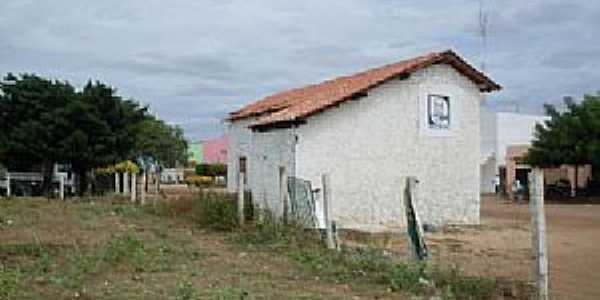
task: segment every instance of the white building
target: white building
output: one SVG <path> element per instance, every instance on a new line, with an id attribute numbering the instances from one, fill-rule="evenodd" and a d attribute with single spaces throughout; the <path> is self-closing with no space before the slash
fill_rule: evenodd
<path id="1" fill-rule="evenodd" d="M 451 50 L 426 55 L 353 75 L 341 77 L 318 84 L 275 94 L 230 114 L 228 132 L 230 139 L 230 150 L 228 154 L 228 189 L 233 192 L 237 189 L 240 171 L 244 171 L 246 185 L 251 192 L 255 204 L 279 214 L 283 211 L 280 183 L 280 176 L 286 175 L 309 180 L 315 189 L 320 187 L 320 176 L 325 173 L 330 176 L 332 200 L 330 216 L 343 228 L 386 228 L 402 226 L 406 223 L 403 202 L 404 183 L 407 176 L 415 176 L 419 181 L 417 208 L 424 223 L 437 224 L 450 223 L 479 223 L 480 104 L 484 93 L 499 90 L 500 86 L 468 64 Z"/>
<path id="2" fill-rule="evenodd" d="M 543 124 L 544 121 L 550 118 L 547 116 L 526 114 L 507 112 L 491 112 L 482 107 L 481 112 L 481 180 L 480 184 L 482 193 L 491 193 L 495 192 L 494 182 L 501 176 L 500 170 L 506 166 L 507 149 L 512 146 L 530 146 L 534 136 L 536 124 Z"/>

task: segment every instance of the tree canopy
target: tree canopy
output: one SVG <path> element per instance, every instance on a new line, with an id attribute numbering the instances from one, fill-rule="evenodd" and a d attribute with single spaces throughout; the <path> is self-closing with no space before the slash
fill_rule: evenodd
<path id="1" fill-rule="evenodd" d="M 535 136 L 531 147 L 525 159 L 531 165 L 543 167 L 555 167 L 563 164 L 578 165 L 590 164 L 600 166 L 600 94 L 594 95 L 585 95 L 582 101 L 578 103 L 571 98 L 565 98 L 566 111 L 560 113 L 553 105 L 545 105 L 546 113 L 552 118 L 543 124 L 537 124 L 535 132 Z"/>
<path id="2" fill-rule="evenodd" d="M 579 104 L 569 97 L 565 98 L 566 111 L 561 112 L 551 105 L 545 105 L 546 113 L 552 118 L 543 124 L 536 125 L 535 136 L 532 145 L 524 159 L 525 162 L 533 166 L 544 167 L 557 167 L 564 164 L 575 166 L 575 181 L 572 186 L 571 195 L 575 196 L 578 183 L 578 166 L 592 164 L 592 170 L 600 169 L 600 92 L 595 95 L 585 95 Z"/>
<path id="3" fill-rule="evenodd" d="M 40 166 L 45 178 L 44 182 L 47 190 L 52 173 L 52 168 L 55 163 L 70 164 L 81 180 L 79 192 L 85 191 L 88 172 L 93 169 L 126 160 L 136 161 L 140 156 L 148 157 L 169 167 L 185 160 L 187 147 L 181 128 L 171 126 L 149 114 L 147 109 L 134 100 L 123 99 L 114 88 L 99 82 L 88 82 L 79 92 L 67 82 L 46 79 L 32 74 L 14 75 L 9 73 L 0 83 L 0 164 L 4 164 L 11 170 L 27 170 L 34 166 Z"/>

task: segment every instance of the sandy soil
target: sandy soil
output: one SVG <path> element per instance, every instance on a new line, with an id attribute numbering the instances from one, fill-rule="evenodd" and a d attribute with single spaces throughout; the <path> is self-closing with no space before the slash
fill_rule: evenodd
<path id="1" fill-rule="evenodd" d="M 447 227 L 443 231 L 427 235 L 427 240 L 434 260 L 454 264 L 474 275 L 480 275 L 519 281 L 530 281 L 532 272 L 530 222 L 528 204 L 518 205 L 499 200 L 493 197 L 482 197 L 481 225 L 469 227 Z M 600 299 L 600 205 L 590 205 L 546 204 L 546 209 L 549 255 L 551 299 Z"/>

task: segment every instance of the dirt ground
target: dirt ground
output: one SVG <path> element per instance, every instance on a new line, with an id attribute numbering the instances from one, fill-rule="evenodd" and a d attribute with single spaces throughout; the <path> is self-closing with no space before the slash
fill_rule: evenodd
<path id="1" fill-rule="evenodd" d="M 443 262 L 456 264 L 466 272 L 471 274 L 523 281 L 530 281 L 532 272 L 530 222 L 528 204 L 517 205 L 486 195 L 482 199 L 481 226 L 463 227 L 447 227 L 443 231 L 426 235 L 433 259 Z M 600 205 L 580 204 L 546 204 L 546 212 L 549 255 L 551 299 L 600 299 Z"/>

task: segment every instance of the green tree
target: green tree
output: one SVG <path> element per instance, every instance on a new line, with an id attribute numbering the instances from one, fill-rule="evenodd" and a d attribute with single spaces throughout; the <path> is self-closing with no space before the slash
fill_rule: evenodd
<path id="1" fill-rule="evenodd" d="M 148 117 L 139 126 L 139 137 L 137 146 L 136 146 L 139 156 L 150 158 L 162 166 L 170 168 L 175 167 L 186 162 L 188 158 L 188 151 L 187 153 L 188 144 L 184 137 L 183 131 L 181 127 L 168 125 L 163 121 L 152 117 Z"/>
<path id="2" fill-rule="evenodd" d="M 552 105 L 545 105 L 546 113 L 552 118 L 543 125 L 537 124 L 532 146 L 525 158 L 526 162 L 534 166 L 545 167 L 555 167 L 566 164 L 575 166 L 575 186 L 577 186 L 578 165 L 591 164 L 595 167 L 600 167 L 600 94 L 595 95 L 585 95 L 581 102 L 577 103 L 571 98 L 565 98 L 566 111 L 560 112 Z"/>
<path id="3" fill-rule="evenodd" d="M 92 169 L 125 160 L 135 160 L 136 151 L 135 147 L 140 137 L 139 125 L 148 117 L 146 107 L 140 107 L 138 103 L 132 100 L 123 100 L 117 93 L 115 89 L 99 82 L 88 82 L 78 96 L 78 101 L 71 102 L 67 107 L 67 119 L 71 120 L 64 132 L 70 133 L 64 144 L 64 160 L 71 164 L 79 179 L 79 193 L 84 193 L 87 189 L 88 178 Z"/>
<path id="4" fill-rule="evenodd" d="M 120 97 L 115 89 L 99 82 L 88 82 L 79 93 L 68 82 L 54 81 L 27 74 L 16 76 L 9 74 L 0 83 L 0 163 L 5 165 L 11 170 L 28 171 L 39 165 L 44 175 L 43 191 L 50 191 L 53 167 L 56 162 L 70 164 L 80 180 L 78 191 L 82 194 L 86 192 L 89 177 L 93 169 L 126 160 L 136 161 L 139 156 L 148 156 L 168 166 L 173 166 L 187 159 L 187 145 L 181 128 L 170 126 L 148 114 L 146 107 L 142 107 L 135 100 L 125 100 Z"/>
<path id="5" fill-rule="evenodd" d="M 69 121 L 64 118 L 64 107 L 76 98 L 75 90 L 68 82 L 54 81 L 42 78 L 35 75 L 25 74 L 18 77 L 9 73 L 0 84 L 0 160 L 9 168 L 13 170 L 26 170 L 34 166 L 39 166 L 44 178 L 42 189 L 46 194 L 51 188 L 51 179 L 54 163 L 61 161 L 63 152 L 59 145 L 65 137 L 60 129 Z"/>

